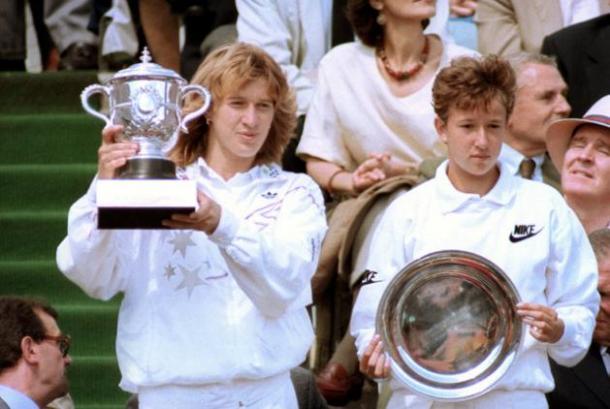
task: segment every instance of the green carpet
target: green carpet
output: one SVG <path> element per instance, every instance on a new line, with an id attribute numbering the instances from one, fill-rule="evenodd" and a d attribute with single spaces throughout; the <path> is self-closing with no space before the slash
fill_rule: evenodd
<path id="1" fill-rule="evenodd" d="M 80 93 L 87 85 L 99 82 L 93 72 L 63 72 L 39 74 L 0 73 L 0 245 L 0 294 L 26 295 L 44 297 L 60 312 L 59 324 L 63 331 L 73 337 L 72 362 L 69 372 L 72 395 L 77 409 L 121 409 L 129 396 L 118 388 L 120 377 L 114 350 L 119 299 L 103 302 L 92 299 L 59 272 L 55 263 L 55 254 L 57 246 L 66 234 L 68 209 L 71 204 L 84 194 L 96 170 L 96 158 L 103 122 L 85 113 L 80 104 Z"/>

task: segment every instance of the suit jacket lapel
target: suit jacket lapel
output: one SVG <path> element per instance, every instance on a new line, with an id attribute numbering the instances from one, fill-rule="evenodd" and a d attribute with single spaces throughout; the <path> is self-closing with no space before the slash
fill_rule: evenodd
<path id="1" fill-rule="evenodd" d="M 610 408 L 610 378 L 605 369 L 600 353 L 600 346 L 594 343 L 593 342 L 586 356 L 573 370 L 578 378 L 583 382 L 585 386 L 591 390 L 601 401 L 605 403 L 606 407 Z"/>
<path id="2" fill-rule="evenodd" d="M 610 88 L 610 76 L 607 74 L 610 69 L 610 53 L 608 49 L 610 42 L 610 14 L 599 18 L 594 28 L 591 29 L 590 39 L 586 49 L 587 57 L 587 61 L 582 63 L 585 67 L 587 78 L 596 79 L 593 81 L 588 81 L 588 87 L 589 95 L 596 100 L 606 94 L 601 90 L 606 90 Z"/>

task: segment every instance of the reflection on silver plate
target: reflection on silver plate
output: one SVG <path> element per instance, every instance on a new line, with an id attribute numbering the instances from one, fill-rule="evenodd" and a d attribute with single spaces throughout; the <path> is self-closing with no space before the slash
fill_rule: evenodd
<path id="1" fill-rule="evenodd" d="M 464 251 L 449 250 L 432 253 L 409 264 L 394 277 L 383 295 L 376 318 L 377 331 L 382 337 L 386 350 L 392 359 L 392 372 L 394 377 L 406 385 L 415 393 L 440 401 L 458 401 L 477 397 L 489 390 L 506 372 L 515 360 L 524 333 L 521 320 L 516 313 L 516 305 L 520 300 L 517 290 L 506 274 L 497 266 L 483 257 Z"/>

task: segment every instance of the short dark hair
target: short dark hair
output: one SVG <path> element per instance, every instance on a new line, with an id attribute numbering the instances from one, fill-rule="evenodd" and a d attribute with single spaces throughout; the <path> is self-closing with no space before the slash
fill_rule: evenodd
<path id="1" fill-rule="evenodd" d="M 599 262 L 604 259 L 610 257 L 610 228 L 603 228 L 592 232 L 588 235 L 590 242 L 595 254 L 596 258 Z"/>
<path id="2" fill-rule="evenodd" d="M 6 296 L 0 296 L 0 372 L 15 365 L 22 355 L 21 348 L 21 342 L 24 337 L 29 336 L 36 342 L 41 342 L 47 334 L 44 325 L 37 312 L 41 311 L 46 313 L 55 319 L 59 316 L 56 310 L 43 300 L 30 298 Z"/>
<path id="3" fill-rule="evenodd" d="M 452 60 L 449 66 L 442 69 L 438 74 L 434 82 L 432 90 L 434 111 L 443 122 L 447 121 L 449 110 L 452 106 L 461 109 L 473 109 L 481 107 L 487 108 L 495 98 L 499 97 L 501 103 L 505 108 L 508 117 L 513 109 L 516 82 L 514 71 L 506 60 L 494 55 L 478 58 L 468 57 L 462 57 Z"/>

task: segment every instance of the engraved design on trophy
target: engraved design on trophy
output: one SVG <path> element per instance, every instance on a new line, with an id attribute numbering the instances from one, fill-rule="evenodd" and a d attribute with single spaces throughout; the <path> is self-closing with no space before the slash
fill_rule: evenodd
<path id="1" fill-rule="evenodd" d="M 123 130 L 119 140 L 137 143 L 139 147 L 137 154 L 127 160 L 126 164 L 118 170 L 117 180 L 96 180 L 96 197 L 98 208 L 98 228 L 163 228 L 160 222 L 175 213 L 189 214 L 197 207 L 197 191 L 195 181 L 177 180 L 175 164 L 165 156 L 180 131 L 188 133 L 188 123 L 204 114 L 211 104 L 211 95 L 207 89 L 199 85 L 187 85 L 186 80 L 173 71 L 151 62 L 150 54 L 145 47 L 140 62 L 120 71 L 103 85 L 95 84 L 86 87 L 81 94 L 81 103 L 86 112 L 102 120 L 108 125 L 123 125 Z M 108 116 L 89 105 L 89 98 L 95 94 L 104 94 L 108 102 Z M 181 112 L 186 96 L 199 96 L 203 104 L 199 108 L 183 117 Z"/>
<path id="2" fill-rule="evenodd" d="M 126 165 L 119 170 L 119 179 L 175 179 L 175 165 L 165 157 L 165 153 L 179 130 L 187 132 L 187 123 L 204 114 L 210 106 L 211 96 L 208 90 L 198 85 L 187 85 L 185 80 L 173 71 L 152 63 L 148 50 L 145 48 L 141 57 L 141 62 L 118 72 L 104 85 L 94 84 L 85 88 L 81 95 L 82 107 L 90 114 L 103 120 L 108 124 L 120 125 L 124 127 L 122 140 L 138 143 L 140 148 L 137 154 L 128 160 Z M 198 94 L 203 102 L 200 108 L 182 118 L 180 110 L 185 97 L 191 93 Z M 88 98 L 97 93 L 105 94 L 108 99 L 109 105 L 109 117 L 91 107 Z"/>

